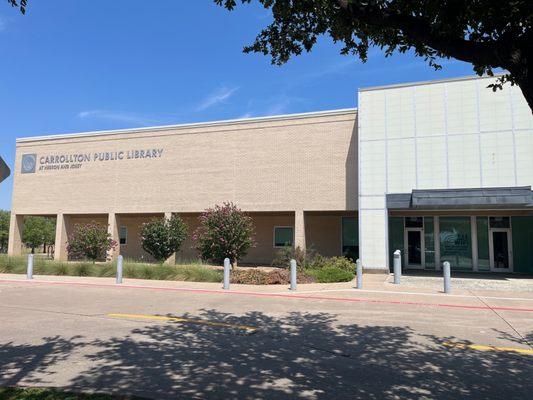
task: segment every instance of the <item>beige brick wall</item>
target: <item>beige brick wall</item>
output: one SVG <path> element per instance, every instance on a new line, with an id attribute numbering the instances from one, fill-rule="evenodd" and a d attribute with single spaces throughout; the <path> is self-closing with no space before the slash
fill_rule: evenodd
<path id="1" fill-rule="evenodd" d="M 233 201 L 246 211 L 357 210 L 357 156 L 356 117 L 355 110 L 335 113 L 256 121 L 147 130 L 129 132 L 18 141 L 14 171 L 13 212 L 17 214 L 58 214 L 109 213 L 199 212 L 217 203 Z M 37 172 L 32 174 L 21 174 L 21 159 L 23 154 L 36 154 L 38 162 L 42 157 L 69 154 L 77 154 L 126 151 L 138 149 L 164 149 L 161 158 L 83 162 L 81 168 Z"/>
<path id="2" fill-rule="evenodd" d="M 289 226 L 294 227 L 294 213 L 251 213 L 254 225 L 256 246 L 250 249 L 247 255 L 240 260 L 241 264 L 253 264 L 270 265 L 279 249 L 274 247 L 274 226 Z M 353 217 L 353 213 L 306 214 L 305 218 L 307 243 L 324 256 L 341 256 L 341 221 L 342 215 Z M 140 215 L 132 216 L 118 215 L 118 226 L 126 226 L 128 231 L 127 245 L 120 245 L 120 253 L 127 259 L 153 261 L 152 257 L 143 250 L 140 241 L 140 226 L 154 217 L 162 218 L 162 215 Z M 198 226 L 198 214 L 181 214 L 180 216 L 189 227 L 189 235 L 176 256 L 178 262 L 197 260 L 199 257 L 191 237 Z M 90 218 L 81 219 L 76 217 L 77 223 L 82 221 L 89 222 Z M 104 223 L 104 219 L 99 219 L 99 223 Z"/>

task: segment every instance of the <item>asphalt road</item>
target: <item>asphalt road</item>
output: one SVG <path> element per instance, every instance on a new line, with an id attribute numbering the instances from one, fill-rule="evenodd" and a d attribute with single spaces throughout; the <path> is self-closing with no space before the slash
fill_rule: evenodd
<path id="1" fill-rule="evenodd" d="M 299 298 L 189 291 L 15 283 L 0 282 L 0 384 L 62 387 L 75 390 L 131 394 L 157 399 L 195 398 L 336 399 L 431 398 L 530 399 L 533 386 L 533 302 L 496 299 L 449 298 L 443 306 L 442 297 L 420 297 L 395 294 L 340 292 Z"/>

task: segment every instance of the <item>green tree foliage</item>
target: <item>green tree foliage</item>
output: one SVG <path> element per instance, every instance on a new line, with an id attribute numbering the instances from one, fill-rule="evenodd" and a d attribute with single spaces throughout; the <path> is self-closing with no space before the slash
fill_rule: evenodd
<path id="1" fill-rule="evenodd" d="M 7 250 L 9 235 L 10 215 L 10 211 L 0 210 L 0 253 L 5 253 Z"/>
<path id="2" fill-rule="evenodd" d="M 84 258 L 94 261 L 105 258 L 107 252 L 113 249 L 117 246 L 117 242 L 113 240 L 107 230 L 107 227 L 93 221 L 85 224 L 76 224 L 71 235 L 68 238 L 67 250 L 70 257 L 77 259 Z"/>
<path id="3" fill-rule="evenodd" d="M 44 217 L 30 217 L 32 216 L 24 218 L 24 226 L 22 234 L 22 241 L 27 247 L 31 248 L 31 252 L 34 253 L 36 248 L 40 246 L 46 247 L 47 244 L 51 244 L 55 242 L 55 220 Z"/>
<path id="4" fill-rule="evenodd" d="M 254 227 L 252 219 L 238 208 L 232 203 L 223 203 L 223 205 L 217 205 L 213 208 L 207 209 L 199 218 L 200 225 L 194 234 L 193 239 L 196 243 L 196 246 L 203 259 L 221 262 L 225 257 L 229 258 L 234 267 L 238 260 L 246 254 L 249 249 L 255 245 L 253 237 L 254 233 Z"/>
<path id="5" fill-rule="evenodd" d="M 10 4 L 14 7 L 15 7 L 19 8 L 23 15 L 24 13 L 25 15 L 27 4 L 27 0 L 7 0 L 9 4 Z"/>
<path id="6" fill-rule="evenodd" d="M 367 59 L 369 46 L 377 46 L 384 50 L 387 56 L 397 52 L 413 51 L 417 56 L 422 57 L 435 69 L 440 69 L 439 58 L 454 58 L 471 64 L 478 75 L 492 75 L 495 68 L 502 68 L 508 71 L 491 89 L 497 90 L 506 82 L 519 85 L 531 109 L 533 109 L 533 0 L 498 1 L 494 0 L 428 0 L 422 1 L 400 0 L 256 0 L 265 8 L 272 10 L 273 20 L 257 37 L 253 44 L 244 48 L 245 53 L 254 52 L 272 56 L 272 64 L 281 65 L 289 60 L 292 56 L 311 51 L 319 36 L 328 34 L 335 42 L 343 45 L 340 53 L 358 56 L 364 63 Z M 238 2 L 251 4 L 252 0 L 213 0 L 230 11 L 234 9 Z"/>
<path id="7" fill-rule="evenodd" d="M 179 250 L 182 244 L 187 237 L 188 227 L 179 216 L 174 215 L 169 219 L 159 218 L 143 224 L 141 228 L 141 243 L 144 250 L 150 254 L 159 262 L 163 262 Z"/>

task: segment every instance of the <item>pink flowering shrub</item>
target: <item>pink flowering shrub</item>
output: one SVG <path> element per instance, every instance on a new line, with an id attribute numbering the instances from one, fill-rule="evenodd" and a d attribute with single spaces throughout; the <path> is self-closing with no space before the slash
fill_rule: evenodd
<path id="1" fill-rule="evenodd" d="M 209 260 L 217 262 L 222 262 L 225 257 L 229 258 L 234 267 L 238 259 L 244 256 L 251 247 L 255 246 L 254 237 L 254 228 L 252 218 L 239 209 L 235 204 L 228 202 L 206 210 L 199 218 L 200 225 L 194 233 L 193 238 L 197 249 L 204 260 Z"/>
<path id="2" fill-rule="evenodd" d="M 67 246 L 67 251 L 70 257 L 76 259 L 86 258 L 94 262 L 98 259 L 105 259 L 107 252 L 113 249 L 117 246 L 117 242 L 113 240 L 108 232 L 107 227 L 98 224 L 94 221 L 84 224 L 76 224 L 71 235 L 69 236 Z"/>

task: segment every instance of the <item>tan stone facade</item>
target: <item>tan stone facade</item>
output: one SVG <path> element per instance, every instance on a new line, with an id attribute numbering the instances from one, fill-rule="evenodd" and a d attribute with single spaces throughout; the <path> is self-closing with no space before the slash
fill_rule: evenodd
<path id="1" fill-rule="evenodd" d="M 23 217 L 29 215 L 57 216 L 56 243 L 56 259 L 67 259 L 66 242 L 75 222 L 94 220 L 106 225 L 117 242 L 121 227 L 127 231 L 127 242 L 109 256 L 116 257 L 120 252 L 125 258 L 151 259 L 140 247 L 139 226 L 151 218 L 181 214 L 192 233 L 197 225 L 197 216 L 205 209 L 229 200 L 251 214 L 255 224 L 257 244 L 241 262 L 248 263 L 270 263 L 277 250 L 274 246 L 274 226 L 289 226 L 294 228 L 294 244 L 303 248 L 309 243 L 326 255 L 341 255 L 341 215 L 357 215 L 357 139 L 355 110 L 336 111 L 232 121 L 130 130 L 18 139 L 15 165 L 11 231 L 9 254 L 20 254 Z M 198 257 L 189 238 L 176 257 L 180 259 L 190 259 Z"/>

